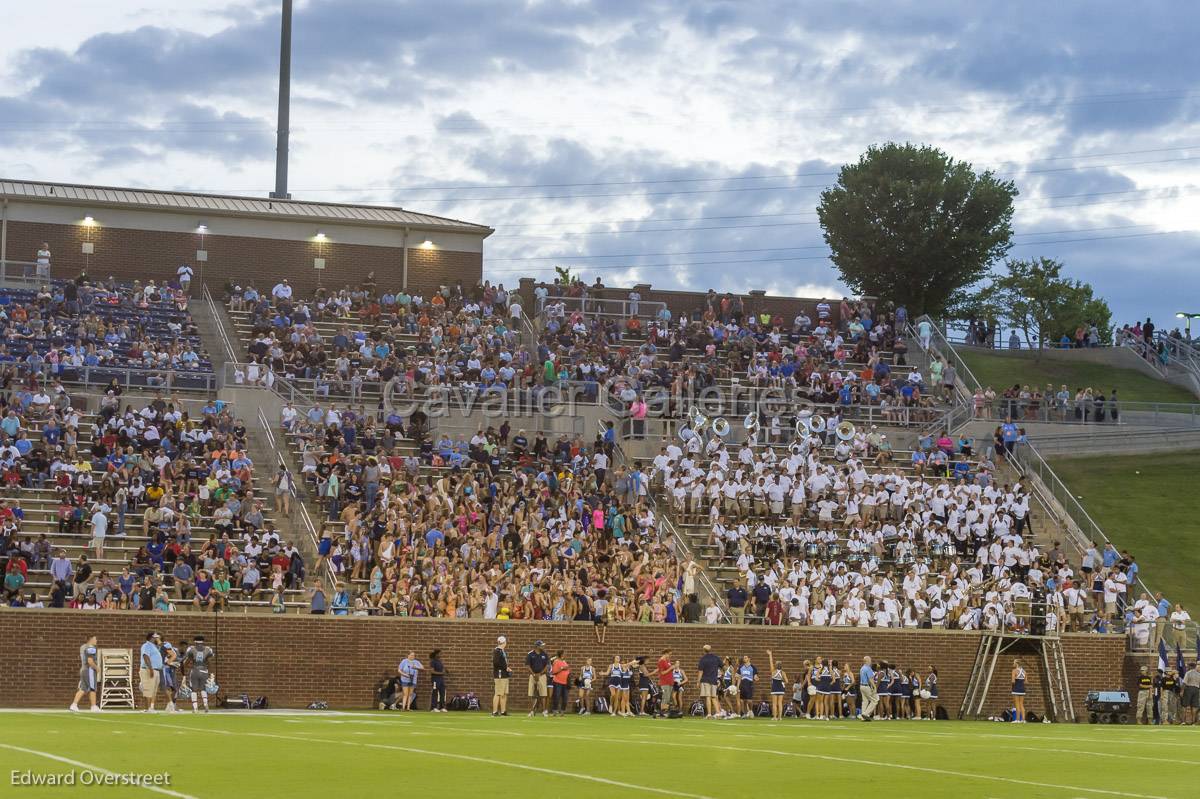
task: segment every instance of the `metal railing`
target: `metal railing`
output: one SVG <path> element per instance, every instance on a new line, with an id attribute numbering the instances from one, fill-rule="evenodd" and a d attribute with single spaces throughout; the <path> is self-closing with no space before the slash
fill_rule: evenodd
<path id="1" fill-rule="evenodd" d="M 0 287 L 27 288 L 37 288 L 50 282 L 50 278 L 48 268 L 45 275 L 39 277 L 37 273 L 38 264 L 34 261 L 0 260 Z"/>
<path id="2" fill-rule="evenodd" d="M 922 342 L 919 332 L 919 324 L 923 321 L 929 322 L 931 329 L 930 350 L 955 367 L 957 379 L 955 386 L 963 398 L 968 398 L 973 390 L 981 385 L 969 367 L 957 352 L 946 337 L 937 323 L 927 315 L 923 315 L 908 326 L 908 336 L 920 346 Z M 926 351 L 927 357 L 930 352 Z"/>
<path id="3" fill-rule="evenodd" d="M 208 307 L 211 315 L 218 328 L 223 347 L 228 357 L 229 361 L 238 361 L 238 356 L 233 346 L 230 338 L 225 328 L 224 318 L 222 314 L 220 306 L 215 302 L 212 296 L 207 284 L 203 284 L 202 291 L 202 296 Z"/>
<path id="4" fill-rule="evenodd" d="M 577 310 L 586 316 L 597 316 L 627 319 L 635 316 L 644 319 L 656 319 L 661 310 L 667 307 L 664 302 L 654 301 L 621 299 L 588 296 L 584 297 L 548 297 L 537 306 L 537 315 L 545 316 L 546 306 L 562 302 L 567 318 Z"/>
<path id="5" fill-rule="evenodd" d="M 1009 462 L 1029 482 L 1029 487 L 1047 513 L 1054 518 L 1058 525 L 1067 535 L 1071 543 L 1082 556 L 1093 541 L 1102 546 L 1111 542 L 1103 530 L 1087 512 L 1039 452 L 1034 444 L 1026 441 L 1014 448 Z M 936 325 L 930 320 L 934 330 L 933 338 L 944 348 L 943 353 L 961 361 Z M 1142 579 L 1139 571 L 1136 585 L 1141 591 L 1155 596 Z M 969 375 L 976 387 L 980 385 L 968 369 L 961 374 Z M 1194 635 L 1196 631 L 1196 623 L 1191 623 L 1190 632 Z M 1134 640 L 1130 629 L 1130 643 L 1132 648 Z"/>
<path id="6" fill-rule="evenodd" d="M 1170 403 L 1120 400 L 1116 402 L 1107 399 L 1101 404 L 1089 399 L 1077 401 L 1073 397 L 1065 401 L 1040 399 L 996 397 L 993 401 L 976 404 L 973 398 L 970 404 L 973 419 L 999 421 L 1011 416 L 1014 422 L 1036 422 L 1075 425 L 1086 427 L 1098 426 L 1108 428 L 1126 426 L 1153 427 L 1176 427 L 1182 429 L 1200 429 L 1200 403 Z"/>
<path id="7" fill-rule="evenodd" d="M 307 531 L 315 553 L 319 552 L 319 540 L 316 527 L 307 508 L 307 504 L 303 501 L 296 489 L 296 481 L 292 480 L 290 494 L 299 513 L 304 526 Z M 279 447 L 275 437 L 273 427 L 262 409 L 258 408 L 257 413 L 258 420 L 271 451 L 277 459 L 279 464 L 291 470 Z M 332 563 L 326 561 L 326 574 L 320 576 L 326 580 L 328 587 L 332 588 L 336 584 L 337 580 Z"/>
<path id="8" fill-rule="evenodd" d="M 655 518 L 669 537 L 676 556 L 682 559 L 687 558 L 696 559 L 685 536 L 681 535 L 654 493 L 648 491 L 646 496 L 652 503 Z M 701 593 L 713 601 L 721 615 L 721 621 L 728 624 L 732 620 L 725 599 L 708 575 L 707 570 L 696 561 L 698 566 L 697 581 L 702 589 Z M 620 436 L 617 436 L 614 446 L 615 460 L 628 469 L 632 464 L 621 444 Z M 602 435 L 607 431 L 604 424 L 598 423 L 599 431 Z"/>
<path id="9" fill-rule="evenodd" d="M 39 374 L 48 380 L 58 380 L 66 384 L 97 386 L 109 384 L 114 378 L 123 390 L 139 390 L 192 391 L 211 392 L 217 389 L 218 375 L 212 371 L 164 369 L 133 367 L 120 367 L 104 365 L 92 366 L 55 366 L 47 362 L 39 365 L 23 363 L 9 364 L 21 374 Z"/>

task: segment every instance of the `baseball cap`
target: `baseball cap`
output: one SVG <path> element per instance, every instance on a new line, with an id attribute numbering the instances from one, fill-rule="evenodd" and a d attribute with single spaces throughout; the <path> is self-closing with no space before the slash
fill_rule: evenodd
<path id="1" fill-rule="evenodd" d="M 540 648 L 544 647 L 544 643 L 542 640 L 538 640 L 536 641 L 535 642 L 535 647 Z"/>
<path id="2" fill-rule="evenodd" d="M 506 643 L 506 637 L 504 636 L 499 636 L 497 639 L 497 643 L 502 644 Z"/>

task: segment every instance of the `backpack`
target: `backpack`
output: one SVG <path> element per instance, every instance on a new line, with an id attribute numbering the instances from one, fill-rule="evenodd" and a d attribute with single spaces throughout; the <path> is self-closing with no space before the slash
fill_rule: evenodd
<path id="1" fill-rule="evenodd" d="M 795 704 L 792 702 L 788 702 L 784 707 L 783 714 L 785 718 L 794 718 L 797 714 L 797 710 Z"/>
<path id="2" fill-rule="evenodd" d="M 258 696 L 253 700 L 252 709 L 259 710 L 263 710 L 268 709 L 268 701 L 266 696 Z"/>
<path id="3" fill-rule="evenodd" d="M 594 707 L 594 712 L 597 714 L 608 714 L 610 711 L 609 705 L 606 698 L 602 696 L 595 698 Z"/>
<path id="4" fill-rule="evenodd" d="M 705 701 L 701 699 L 697 699 L 692 704 L 688 713 L 692 716 L 697 716 L 702 717 L 706 715 L 707 709 Z"/>
<path id="5" fill-rule="evenodd" d="M 758 704 L 754 715 L 758 717 L 770 717 L 771 713 L 769 702 L 763 701 Z"/>
<path id="6" fill-rule="evenodd" d="M 469 711 L 476 711 L 480 710 L 480 704 L 477 696 L 473 693 L 468 693 L 466 696 L 466 705 L 465 709 Z"/>
<path id="7" fill-rule="evenodd" d="M 465 696 L 461 694 L 457 694 L 451 699 L 447 705 L 448 710 L 455 711 L 461 711 L 466 709 L 467 705 L 467 701 Z"/>

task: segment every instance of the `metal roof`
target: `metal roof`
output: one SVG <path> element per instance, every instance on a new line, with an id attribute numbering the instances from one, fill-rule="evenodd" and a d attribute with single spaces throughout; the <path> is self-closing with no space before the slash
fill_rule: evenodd
<path id="1" fill-rule="evenodd" d="M 343 204 L 184 192 L 10 180 L 0 178 L 0 197 L 33 201 L 147 209 L 171 212 L 199 212 L 220 215 L 250 216 L 291 221 L 308 221 L 377 226 L 404 226 L 488 236 L 494 231 L 490 227 L 438 216 L 414 212 L 397 207 Z"/>

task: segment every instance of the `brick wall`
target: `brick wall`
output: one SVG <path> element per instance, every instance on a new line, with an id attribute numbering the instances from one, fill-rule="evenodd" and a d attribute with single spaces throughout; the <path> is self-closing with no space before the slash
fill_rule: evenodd
<path id="1" fill-rule="evenodd" d="M 205 235 L 204 244 L 209 260 L 201 265 L 194 258 L 201 241 L 197 234 L 104 227 L 9 221 L 7 249 L 9 260 L 30 261 L 43 242 L 48 242 L 53 255 L 52 275 L 57 278 L 73 277 L 86 265 L 94 278 L 170 280 L 181 263 L 194 267 L 197 283 L 201 278 L 217 291 L 227 280 L 243 283 L 247 280 L 267 289 L 286 276 L 301 296 L 310 296 L 319 284 L 336 289 L 361 283 L 372 270 L 380 287 L 402 285 L 402 248 L 330 242 L 300 241 L 236 236 Z M 468 287 L 477 283 L 482 273 L 482 254 L 409 247 L 409 289 L 427 293 L 460 280 Z M 95 243 L 95 255 L 85 256 L 80 247 L 86 240 Z M 326 258 L 324 271 L 313 270 L 313 258 Z"/>
<path id="2" fill-rule="evenodd" d="M 665 647 L 672 647 L 691 674 L 705 642 L 721 655 L 749 653 L 762 670 L 766 668 L 765 648 L 772 648 L 789 673 L 817 654 L 857 665 L 865 653 L 925 672 L 931 664 L 939 669 L 942 701 L 952 718 L 957 712 L 977 648 L 978 637 L 964 632 L 740 627 L 613 625 L 604 646 L 597 645 L 590 624 L 333 618 L 192 614 L 153 615 L 134 612 L 85 613 L 78 611 L 0 611 L 0 706 L 56 707 L 68 702 L 77 684 L 79 645 L 94 631 L 101 646 L 139 647 L 149 629 L 157 629 L 173 642 L 202 633 L 218 653 L 214 669 L 224 691 L 268 696 L 275 707 L 301 707 L 318 698 L 337 708 L 367 708 L 377 680 L 393 673 L 399 660 L 412 648 L 424 662 L 433 647 L 441 648 L 449 672 L 448 689 L 451 694 L 469 691 L 491 698 L 490 653 L 497 635 L 506 634 L 514 670 L 514 708 L 525 708 L 522 660 L 536 638 L 544 638 L 550 651 L 562 647 L 575 668 L 590 656 L 599 668 L 615 654 L 656 656 Z M 1063 639 L 1073 696 L 1078 710 L 1087 691 L 1129 686 L 1123 638 L 1071 634 Z M 1009 669 L 1019 647 L 1000 658 L 988 703 L 989 713 L 1007 706 Z M 1044 705 L 1040 661 L 1028 657 L 1029 709 L 1040 712 Z"/>

